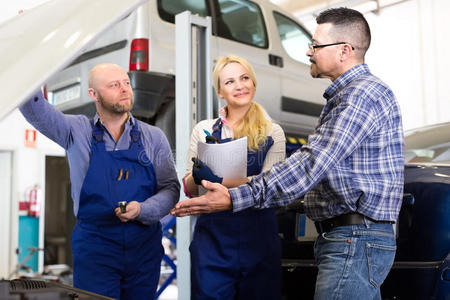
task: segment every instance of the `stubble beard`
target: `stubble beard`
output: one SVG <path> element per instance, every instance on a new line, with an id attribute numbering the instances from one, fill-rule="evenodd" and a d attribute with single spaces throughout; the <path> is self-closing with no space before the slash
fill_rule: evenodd
<path id="1" fill-rule="evenodd" d="M 121 114 L 130 112 L 133 106 L 134 101 L 132 93 L 130 96 L 130 104 L 128 108 L 127 105 L 125 105 L 120 103 L 110 104 L 106 102 L 100 93 L 98 93 L 98 100 L 100 105 L 106 110 L 112 113 L 117 114 Z"/>

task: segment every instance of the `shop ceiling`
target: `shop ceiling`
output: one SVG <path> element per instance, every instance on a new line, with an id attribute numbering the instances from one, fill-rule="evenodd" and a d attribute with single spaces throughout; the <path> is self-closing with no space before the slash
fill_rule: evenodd
<path id="1" fill-rule="evenodd" d="M 371 12 L 378 13 L 384 8 L 393 5 L 410 0 L 270 0 L 274 3 L 280 6 L 293 14 L 300 19 L 308 19 L 317 16 L 319 12 L 327 8 L 336 7 L 347 7 L 355 9 L 363 13 Z"/>

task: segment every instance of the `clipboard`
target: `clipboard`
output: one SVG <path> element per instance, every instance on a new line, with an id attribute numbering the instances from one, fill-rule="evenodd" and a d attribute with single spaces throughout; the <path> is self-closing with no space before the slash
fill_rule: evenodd
<path id="1" fill-rule="evenodd" d="M 198 144 L 198 158 L 204 163 L 217 175 L 223 178 L 231 178 L 235 179 L 240 178 L 245 178 L 247 175 L 247 137 L 220 144 L 210 144 L 199 141 Z M 203 187 L 199 186 L 199 193 L 203 195 L 206 191 Z"/>

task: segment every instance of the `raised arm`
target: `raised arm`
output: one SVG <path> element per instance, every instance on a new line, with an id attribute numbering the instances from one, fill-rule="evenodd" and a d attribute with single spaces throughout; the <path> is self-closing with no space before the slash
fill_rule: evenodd
<path id="1" fill-rule="evenodd" d="M 51 105 L 48 102 L 43 96 L 41 92 L 38 92 L 30 99 L 19 107 L 19 109 L 27 121 L 32 125 L 40 132 L 67 150 L 73 141 L 73 137 L 71 131 L 71 122 L 81 122 L 78 116 L 68 116 L 57 110 Z"/>

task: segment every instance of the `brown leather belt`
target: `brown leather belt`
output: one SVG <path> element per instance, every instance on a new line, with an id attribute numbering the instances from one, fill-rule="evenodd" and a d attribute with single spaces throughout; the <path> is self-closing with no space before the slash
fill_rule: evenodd
<path id="1" fill-rule="evenodd" d="M 320 234 L 324 232 L 328 232 L 335 228 L 340 226 L 357 225 L 362 225 L 367 223 L 371 224 L 372 223 L 385 223 L 392 224 L 395 222 L 389 221 L 378 221 L 362 215 L 357 213 L 348 213 L 350 214 L 345 214 L 334 217 L 326 220 L 320 221 L 316 221 L 315 224 L 318 233 Z"/>

